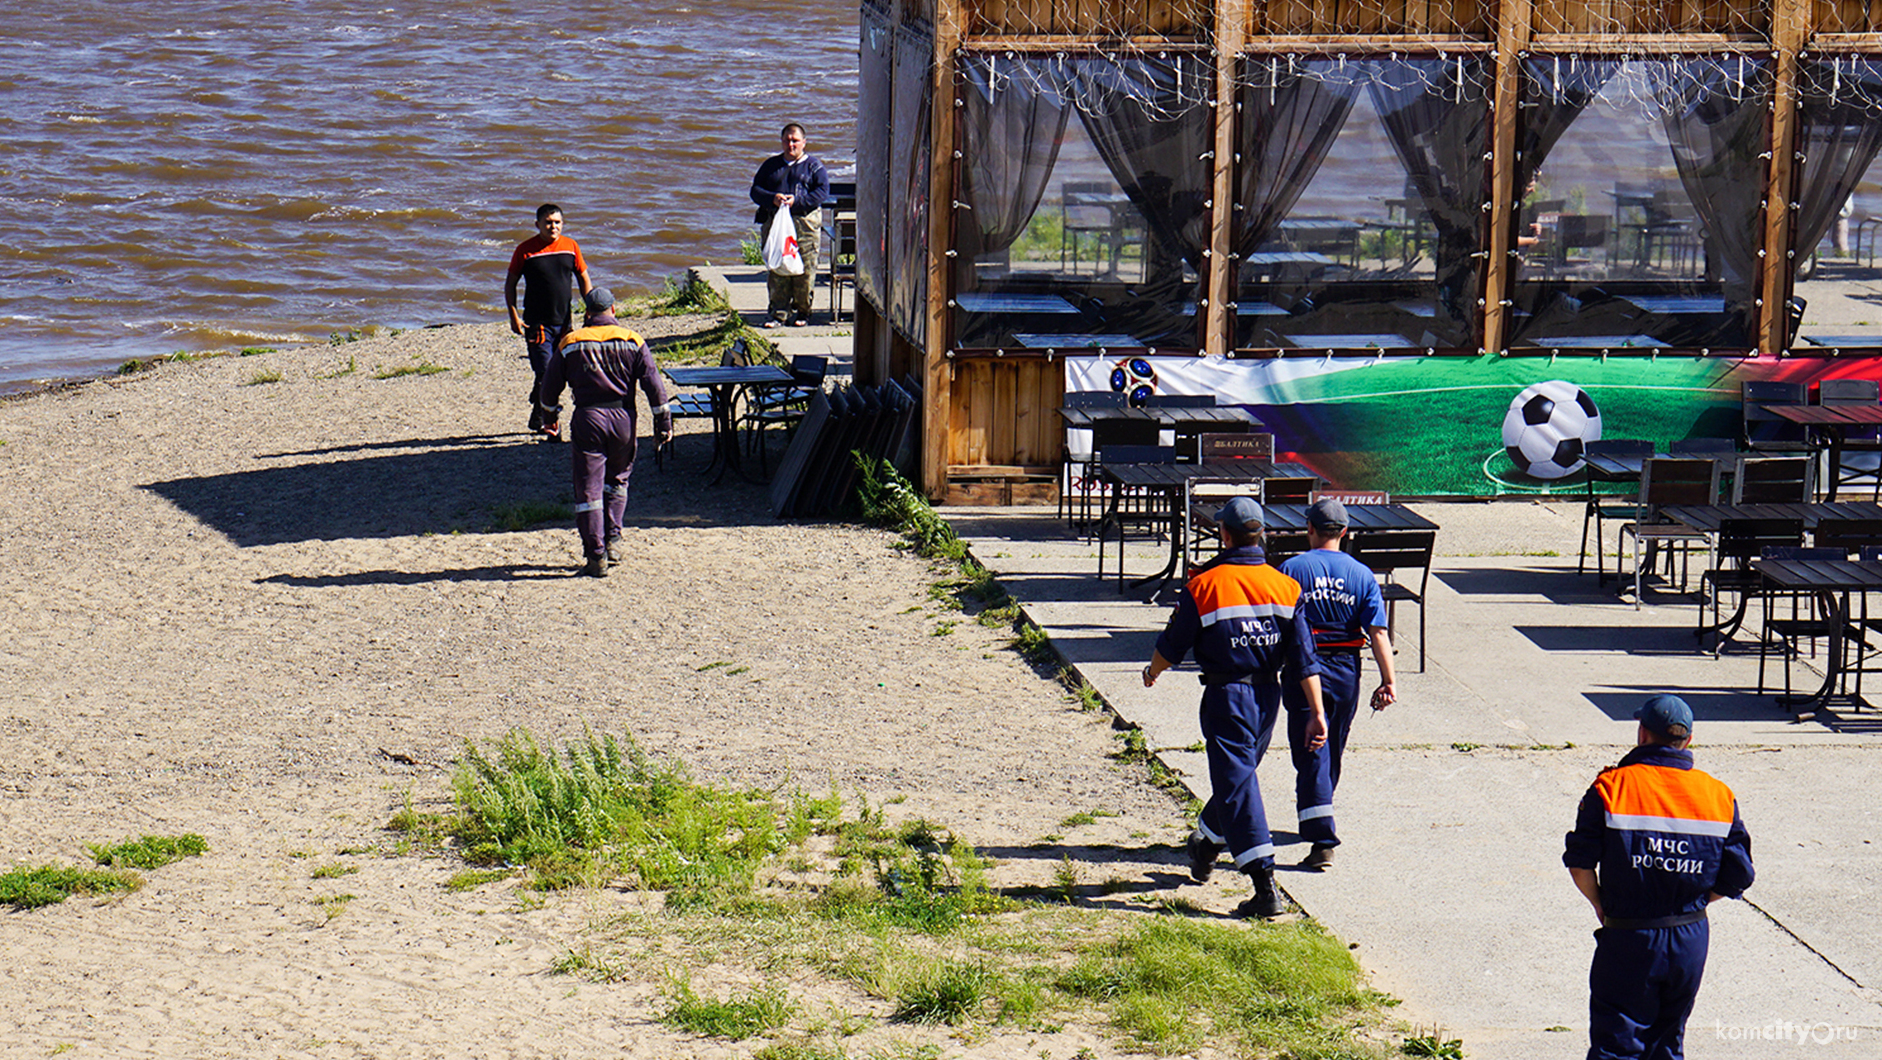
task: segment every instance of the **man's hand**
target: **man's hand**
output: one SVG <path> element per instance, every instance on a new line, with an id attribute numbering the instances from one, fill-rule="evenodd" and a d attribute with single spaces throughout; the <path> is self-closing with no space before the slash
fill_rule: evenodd
<path id="1" fill-rule="evenodd" d="M 1370 703 L 1371 707 L 1374 711 L 1382 711 L 1388 706 L 1396 702 L 1395 684 L 1387 682 L 1381 684 L 1372 695 Z"/>
<path id="2" fill-rule="evenodd" d="M 1308 751 L 1316 751 L 1325 745 L 1327 737 L 1327 721 L 1323 710 L 1315 710 L 1308 722 L 1305 731 Z"/>
<path id="3" fill-rule="evenodd" d="M 671 442 L 673 435 L 672 431 L 670 429 L 656 432 L 656 448 L 664 447 Z"/>
<path id="4" fill-rule="evenodd" d="M 794 204 L 794 196 L 783 193 L 777 193 L 774 197 L 774 204 L 780 208 L 787 208 Z"/>
<path id="5" fill-rule="evenodd" d="M 510 327 L 513 333 L 519 336 L 523 335 L 523 325 L 519 312 L 513 307 L 509 307 L 508 314 Z"/>

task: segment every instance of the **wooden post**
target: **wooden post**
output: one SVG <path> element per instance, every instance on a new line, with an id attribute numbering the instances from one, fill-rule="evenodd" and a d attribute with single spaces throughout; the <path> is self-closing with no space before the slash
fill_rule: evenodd
<path id="1" fill-rule="evenodd" d="M 1235 348 L 1235 316 L 1229 305 L 1239 288 L 1239 260 L 1234 254 L 1236 223 L 1236 190 L 1233 179 L 1236 168 L 1237 71 L 1246 38 L 1249 15 L 1248 0 L 1217 0 L 1214 38 L 1216 73 L 1216 104 L 1211 211 L 1212 224 L 1206 294 L 1204 349 L 1210 354 L 1228 355 Z"/>
<path id="2" fill-rule="evenodd" d="M 1758 287 L 1760 306 L 1757 340 L 1759 352 L 1780 357 L 1793 337 L 1788 335 L 1786 304 L 1796 263 L 1790 256 L 1794 216 L 1788 207 L 1795 190 L 1794 175 L 1799 167 L 1797 157 L 1797 113 L 1799 102 L 1799 53 L 1809 36 L 1813 0 L 1776 0 L 1773 11 L 1773 40 L 1776 59 L 1770 164 L 1767 175 L 1762 268 Z"/>
<path id="3" fill-rule="evenodd" d="M 1490 232 L 1487 245 L 1482 343 L 1485 351 L 1500 351 L 1508 347 L 1508 306 L 1515 260 L 1512 251 L 1513 216 L 1519 207 L 1521 190 L 1514 187 L 1518 130 L 1520 118 L 1520 55 L 1527 47 L 1530 38 L 1531 0 L 1502 0 L 1498 28 L 1496 81 L 1493 98 Z"/>
<path id="4" fill-rule="evenodd" d="M 962 35 L 962 0 L 935 0 L 934 58 L 931 85 L 931 157 L 930 161 L 925 370 L 923 404 L 922 487 L 931 501 L 942 501 L 947 494 L 947 472 L 952 402 L 952 361 L 947 357 L 948 319 L 947 305 L 951 281 L 948 252 L 953 243 L 957 110 L 956 72 Z"/>

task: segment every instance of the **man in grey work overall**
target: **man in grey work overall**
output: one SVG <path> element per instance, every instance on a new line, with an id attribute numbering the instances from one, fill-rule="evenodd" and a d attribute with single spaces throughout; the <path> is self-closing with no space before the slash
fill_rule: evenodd
<path id="1" fill-rule="evenodd" d="M 555 406 L 566 383 L 576 406 L 572 419 L 572 467 L 577 523 L 585 555 L 584 575 L 605 578 L 608 566 L 621 560 L 620 538 L 636 444 L 635 386 L 643 390 L 654 415 L 656 444 L 665 444 L 672 434 L 672 419 L 659 369 L 648 346 L 637 333 L 618 324 L 612 312 L 614 297 L 608 289 L 596 286 L 585 294 L 587 316 L 583 327 L 567 334 L 545 364 L 539 400 L 544 406 Z"/>

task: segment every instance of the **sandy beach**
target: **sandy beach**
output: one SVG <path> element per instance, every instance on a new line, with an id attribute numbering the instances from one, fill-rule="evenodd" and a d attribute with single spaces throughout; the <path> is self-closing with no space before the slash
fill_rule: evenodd
<path id="1" fill-rule="evenodd" d="M 442 809 L 458 750 L 522 726 L 546 742 L 623 731 L 712 781 L 862 794 L 897 817 L 926 816 L 986 849 L 1031 844 L 1075 811 L 1111 811 L 1067 838 L 1065 851 L 1105 863 L 1088 877 L 1169 875 L 1180 861 L 1181 807 L 1118 762 L 1108 717 L 1084 711 L 1007 645 L 1009 635 L 965 620 L 945 633 L 930 566 L 877 529 L 773 521 L 757 487 L 701 481 L 710 437 L 692 420 L 663 471 L 643 446 L 629 504 L 630 554 L 607 580 L 575 578 L 580 545 L 565 522 L 502 530 L 506 510 L 569 500 L 568 451 L 525 436 L 527 375 L 519 344 L 501 325 L 476 325 L 178 365 L 0 402 L 0 685 L 0 866 L 86 863 L 85 844 L 199 832 L 209 853 L 149 873 L 135 894 L 0 914 L 0 1055 L 134 1057 L 434 1057 L 747 1056 L 754 1047 L 680 1035 L 656 1022 L 663 976 L 603 985 L 549 972 L 596 922 L 639 901 L 618 889 L 523 895 L 516 879 L 457 894 L 441 886 L 463 863 L 451 857 L 400 855 L 385 823 L 406 802 Z M 893 1043 L 943 1042 L 950 1057 L 1114 1055 L 1089 1027 L 951 1041 L 946 1032 L 883 1024 L 852 1040 L 852 1056 Z M 993 883 L 1047 882 L 1059 861 L 1003 859 Z M 1222 872 L 1215 887 L 1184 891 L 1201 905 L 1226 908 L 1240 897 Z M 655 338 L 702 326 L 697 318 L 634 322 Z M 415 365 L 445 370 L 376 378 Z"/>

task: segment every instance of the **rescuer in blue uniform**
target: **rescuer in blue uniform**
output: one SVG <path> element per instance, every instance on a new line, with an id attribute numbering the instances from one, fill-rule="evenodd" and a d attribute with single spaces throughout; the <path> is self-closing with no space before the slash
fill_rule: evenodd
<path id="1" fill-rule="evenodd" d="M 1198 883 L 1207 879 L 1225 846 L 1238 869 L 1251 877 L 1256 893 L 1234 910 L 1239 917 L 1274 917 L 1286 912 L 1287 904 L 1276 892 L 1273 877 L 1274 849 L 1255 773 L 1269 742 L 1280 707 L 1282 673 L 1298 681 L 1312 712 L 1304 730 L 1310 746 L 1324 743 L 1326 727 L 1311 632 L 1297 607 L 1300 585 L 1266 563 L 1262 547 L 1262 510 L 1250 497 L 1235 497 L 1215 515 L 1224 550 L 1190 580 L 1142 675 L 1146 688 L 1194 649 L 1204 688 L 1199 712 L 1213 791 L 1187 844 L 1191 875 Z"/>
<path id="2" fill-rule="evenodd" d="M 1754 880 L 1749 837 L 1729 787 L 1694 767 L 1689 744 L 1693 721 L 1689 705 L 1675 695 L 1656 695 L 1637 710 L 1637 746 L 1614 767 L 1602 772 L 1581 800 L 1574 830 L 1567 834 L 1563 862 L 1600 921 L 1590 975 L 1590 1060 L 1682 1060 L 1685 1026 L 1700 985 L 1709 943 L 1707 908 L 1712 901 L 1739 896 Z"/>
<path id="3" fill-rule="evenodd" d="M 1296 797 L 1300 836 L 1313 845 L 1299 866 L 1321 872 L 1330 865 L 1338 843 L 1332 800 L 1340 778 L 1343 754 L 1358 708 L 1361 683 L 1361 650 L 1369 644 L 1382 681 L 1369 700 L 1375 712 L 1396 701 L 1395 676 L 1386 608 L 1374 572 L 1339 548 L 1349 523 L 1345 506 L 1336 499 L 1321 499 L 1307 509 L 1310 550 L 1285 561 L 1278 568 L 1301 585 L 1299 605 L 1311 628 L 1322 669 L 1320 676 L 1327 731 L 1324 745 L 1310 750 L 1305 732 L 1311 713 L 1297 685 L 1283 681 L 1283 700 L 1287 711 L 1289 740 L 1296 774 Z"/>

